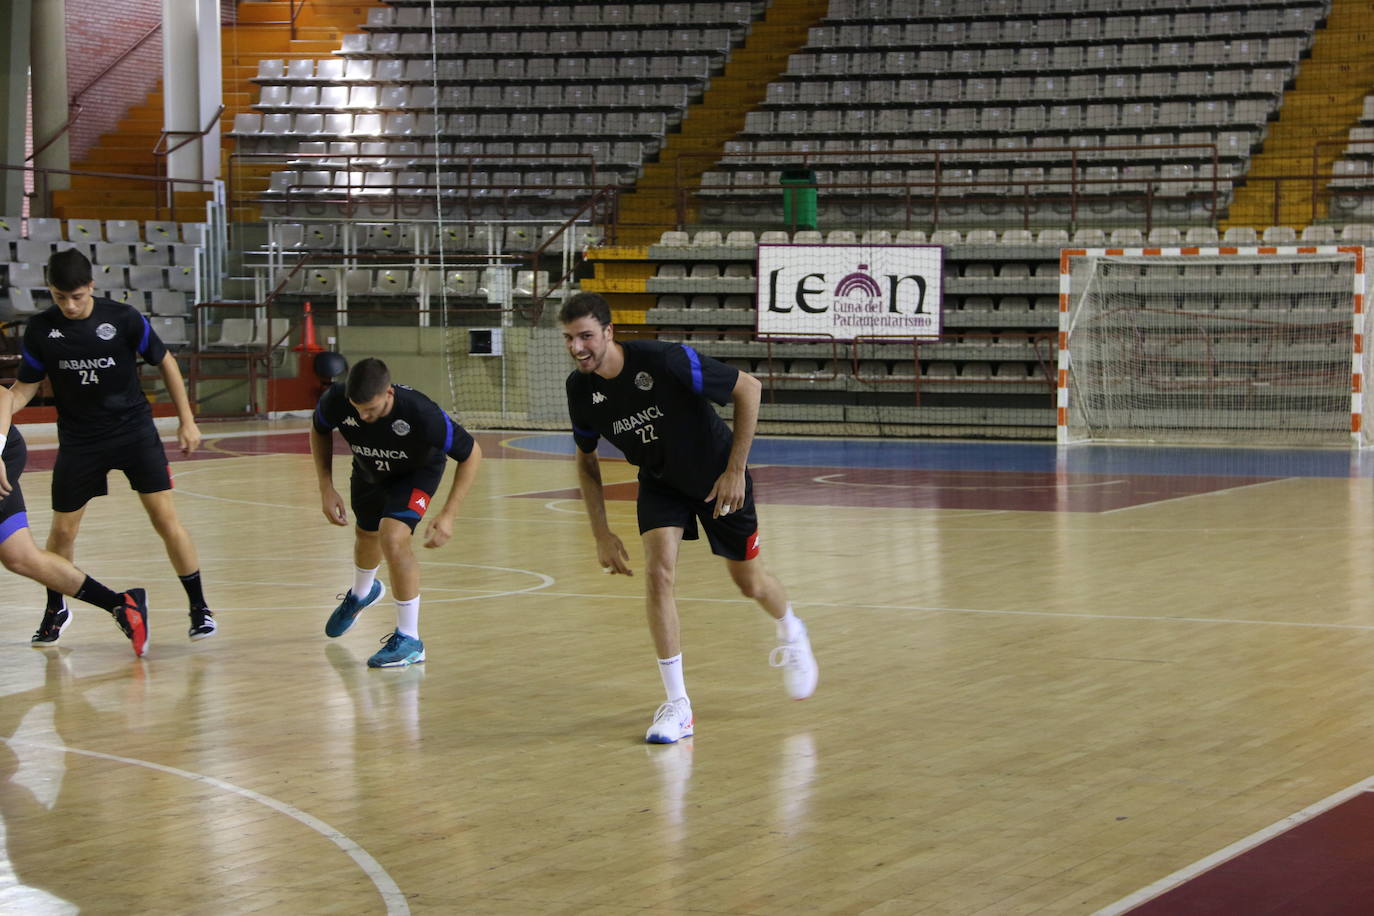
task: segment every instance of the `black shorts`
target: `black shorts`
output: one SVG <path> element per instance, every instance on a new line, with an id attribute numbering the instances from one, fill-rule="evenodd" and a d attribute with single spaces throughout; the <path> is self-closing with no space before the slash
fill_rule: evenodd
<path id="1" fill-rule="evenodd" d="M 107 474 L 114 470 L 122 471 L 134 491 L 141 493 L 153 493 L 173 489 L 172 477 L 165 451 L 156 427 L 150 423 L 130 434 L 96 444 L 60 445 L 53 470 L 51 493 L 53 511 L 72 512 L 82 509 L 92 498 L 106 495 L 108 491 Z"/>
<path id="2" fill-rule="evenodd" d="M 640 534 L 657 528 L 679 527 L 684 530 L 684 540 L 698 539 L 698 521 L 705 532 L 713 554 L 731 560 L 741 561 L 753 559 L 759 551 L 758 526 L 751 475 L 745 471 L 746 494 L 743 506 L 733 507 L 728 515 L 713 519 L 714 504 L 690 497 L 678 490 L 646 476 L 639 477 L 637 512 Z"/>
<path id="3" fill-rule="evenodd" d="M 4 542 L 17 530 L 28 527 L 25 502 L 20 485 L 20 478 L 25 467 L 27 454 L 26 446 L 22 438 L 11 437 L 10 441 L 6 443 L 3 458 L 7 476 L 12 488 L 9 495 L 0 500 L 0 543 Z"/>
<path id="4" fill-rule="evenodd" d="M 363 531 L 378 531 L 382 518 L 394 518 L 406 524 L 413 531 L 427 510 L 443 476 L 445 463 L 441 460 L 408 473 L 378 480 L 362 477 L 355 469 L 350 482 L 350 498 L 356 526 Z"/>

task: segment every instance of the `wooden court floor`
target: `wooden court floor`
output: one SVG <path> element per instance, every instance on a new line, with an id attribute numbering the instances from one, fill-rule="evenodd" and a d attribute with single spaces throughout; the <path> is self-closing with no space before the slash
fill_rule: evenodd
<path id="1" fill-rule="evenodd" d="M 1051 447 L 762 440 L 755 449 L 765 560 L 784 582 L 811 631 L 822 675 L 812 700 L 789 702 L 767 661 L 773 630 L 763 614 L 737 595 L 703 542 L 684 544 L 678 587 L 697 735 L 675 746 L 646 746 L 641 739 L 661 694 L 642 612 L 642 579 L 603 576 L 596 564 L 564 436 L 483 435 L 487 458 L 449 546 L 422 554 L 424 666 L 370 671 L 363 663 L 393 624 L 388 600 L 337 641 L 323 636 L 324 620 L 351 579 L 351 535 L 322 519 L 301 420 L 250 427 L 209 427 L 202 460 L 176 462 L 177 505 L 198 546 L 221 633 L 195 645 L 185 638 L 184 598 L 154 534 L 120 479 L 87 512 L 77 564 L 113 586 L 146 585 L 152 602 L 150 651 L 139 661 L 105 614 L 82 606 L 57 649 L 30 648 L 43 594 L 34 584 L 0 572 L 0 913 L 945 914 L 1083 914 L 1126 911 L 1145 889 L 1374 775 L 1374 484 L 1360 466 L 1298 456 L 1274 462 L 1080 451 L 1066 458 Z M 40 543 L 49 521 L 44 450 L 38 446 L 24 482 Z M 631 487 L 618 487 L 609 514 L 639 563 Z M 624 463 L 603 463 L 608 485 L 634 479 Z"/>

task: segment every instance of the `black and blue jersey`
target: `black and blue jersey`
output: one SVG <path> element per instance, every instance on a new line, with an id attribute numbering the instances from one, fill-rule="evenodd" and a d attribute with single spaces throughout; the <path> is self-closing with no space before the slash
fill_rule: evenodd
<path id="1" fill-rule="evenodd" d="M 631 341 L 621 344 L 624 354 L 624 369 L 613 379 L 575 371 L 567 378 L 566 389 L 575 443 L 584 452 L 593 452 L 601 435 L 614 444 L 640 471 L 696 499 L 704 499 L 726 466 L 733 440 L 731 431 L 708 401 L 723 405 L 729 401 L 740 371 L 681 344 L 656 341 Z"/>

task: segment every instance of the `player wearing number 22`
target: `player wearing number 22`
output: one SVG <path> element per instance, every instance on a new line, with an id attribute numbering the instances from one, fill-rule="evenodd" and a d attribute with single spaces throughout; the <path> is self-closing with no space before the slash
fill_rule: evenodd
<path id="1" fill-rule="evenodd" d="M 818 669 L 804 624 L 794 614 L 781 584 L 759 561 L 759 532 L 747 459 L 757 422 L 761 385 L 756 378 L 680 344 L 655 341 L 616 342 L 608 303 L 596 293 L 579 293 L 566 301 L 559 314 L 565 344 L 577 367 L 565 383 L 581 487 L 602 568 L 609 573 L 631 575 L 626 548 L 608 525 L 596 444 L 603 435 L 638 468 L 637 518 L 645 553 L 648 620 L 666 696 L 645 736 L 648 743 L 673 743 L 694 733 L 694 718 L 684 681 L 674 583 L 680 541 L 698 538 L 698 525 L 705 533 L 713 553 L 723 558 L 737 587 L 775 619 L 779 643 L 769 662 L 783 669 L 784 685 L 793 699 L 805 699 L 816 690 Z M 733 433 L 707 401 L 734 407 Z"/>
<path id="2" fill-rule="evenodd" d="M 176 514 L 169 464 L 139 377 L 139 360 L 157 366 L 179 419 L 178 442 L 185 455 L 195 450 L 201 439 L 176 359 L 166 348 L 143 315 L 131 306 L 95 296 L 91 263 L 79 250 L 67 249 L 52 254 L 47 265 L 47 281 L 54 305 L 30 319 L 23 335 L 17 383 L 12 387 L 14 412 L 31 402 L 45 376 L 51 382 L 57 413 L 58 450 L 51 480 L 52 520 L 46 549 L 72 561 L 76 538 L 88 501 L 108 492 L 108 472 L 122 470 L 140 500 L 187 594 L 190 620 L 188 635 L 194 641 L 214 635 L 217 624 L 205 601 L 196 547 Z M 72 617 L 61 593 L 50 587 L 43 622 L 31 641 L 36 645 L 52 645 Z M 147 630 L 133 642 L 139 656 L 147 643 Z"/>
<path id="3" fill-rule="evenodd" d="M 482 452 L 471 436 L 428 397 L 408 387 L 392 384 L 384 362 L 370 357 L 359 361 L 350 371 L 345 384 L 335 383 L 319 398 L 310 439 L 324 515 L 333 525 L 348 525 L 343 500 L 332 484 L 332 430 L 337 429 L 353 453 L 350 493 L 355 522 L 354 583 L 326 622 L 326 636 L 343 636 L 363 609 L 379 601 L 386 590 L 376 575 L 385 556 L 396 608 L 396 628 L 382 639 L 383 647 L 368 659 L 370 668 L 402 667 L 426 661 L 419 629 L 420 586 L 418 565 L 410 543 L 415 528 L 428 509 L 443 477 L 448 456 L 459 464 L 446 501 L 427 526 L 425 548 L 439 548 L 451 538 L 455 516 L 475 477 Z"/>

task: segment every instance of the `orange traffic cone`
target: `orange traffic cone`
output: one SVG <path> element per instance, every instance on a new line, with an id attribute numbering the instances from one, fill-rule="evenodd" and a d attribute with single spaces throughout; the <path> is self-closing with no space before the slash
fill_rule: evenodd
<path id="1" fill-rule="evenodd" d="M 325 348 L 317 344 L 311 302 L 307 300 L 304 304 L 304 326 L 302 343 L 294 347 L 294 351 L 312 354 L 323 352 Z"/>

